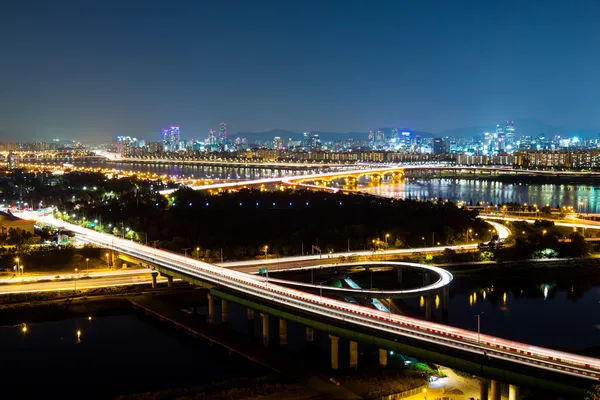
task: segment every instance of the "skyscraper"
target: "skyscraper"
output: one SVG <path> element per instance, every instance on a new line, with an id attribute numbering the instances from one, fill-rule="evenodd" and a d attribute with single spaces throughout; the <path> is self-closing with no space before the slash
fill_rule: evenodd
<path id="1" fill-rule="evenodd" d="M 506 144 L 512 146 L 514 146 L 515 140 L 515 132 L 514 121 L 506 121 L 506 125 L 504 130 L 506 138 Z"/>
<path id="2" fill-rule="evenodd" d="M 436 154 L 442 154 L 445 152 L 444 149 L 444 140 L 441 138 L 434 138 L 433 141 L 433 153 Z"/>
<path id="3" fill-rule="evenodd" d="M 180 143 L 180 128 L 177 126 L 172 126 L 168 129 L 164 129 L 162 132 L 162 139 L 164 151 L 178 151 Z"/>
<path id="4" fill-rule="evenodd" d="M 225 122 L 221 122 L 220 124 L 218 136 L 218 144 L 221 145 L 225 145 L 227 137 L 227 131 L 226 124 Z"/>
<path id="5" fill-rule="evenodd" d="M 210 130 L 209 128 L 208 140 L 208 144 L 212 146 L 216 145 L 217 143 L 217 134 L 216 130 L 211 128 Z"/>

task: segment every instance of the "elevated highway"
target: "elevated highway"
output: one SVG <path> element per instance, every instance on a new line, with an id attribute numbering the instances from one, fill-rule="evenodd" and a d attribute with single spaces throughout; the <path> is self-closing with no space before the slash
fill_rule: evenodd
<path id="1" fill-rule="evenodd" d="M 555 376 L 574 377 L 591 382 L 600 381 L 600 360 L 564 352 L 539 347 L 408 317 L 384 312 L 282 286 L 259 277 L 195 260 L 176 254 L 142 245 L 137 243 L 56 220 L 49 216 L 38 218 L 43 222 L 68 229 L 78 234 L 84 241 L 121 252 L 161 267 L 179 277 L 184 277 L 191 281 L 201 281 L 214 286 L 226 296 L 227 292 L 267 304 L 271 307 L 279 307 L 333 323 L 337 322 L 356 330 L 365 330 L 376 336 L 392 337 L 402 341 L 408 340 L 419 343 L 423 346 L 434 346 L 438 351 L 459 354 L 466 359 L 481 358 L 487 362 L 526 367 L 530 372 L 551 373 Z"/>

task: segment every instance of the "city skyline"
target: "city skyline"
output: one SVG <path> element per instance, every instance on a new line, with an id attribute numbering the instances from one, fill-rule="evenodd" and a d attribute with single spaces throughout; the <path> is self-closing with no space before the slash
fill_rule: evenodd
<path id="1" fill-rule="evenodd" d="M 378 126 L 394 126 L 435 133 L 509 119 L 536 118 L 555 125 L 597 129 L 600 125 L 594 88 L 600 84 L 594 71 L 598 26 L 594 22 L 599 6 L 592 2 L 551 1 L 543 4 L 515 2 L 398 2 L 370 8 L 366 2 L 291 2 L 173 5 L 156 2 L 115 4 L 103 3 L 81 5 L 73 0 L 51 5 L 35 1 L 13 3 L 4 8 L 0 32 L 14 39 L 4 44 L 6 57 L 1 82 L 6 95 L 0 108 L 0 139 L 22 136 L 41 140 L 56 137 L 79 137 L 96 141 L 115 135 L 150 136 L 159 125 L 174 124 L 198 135 L 226 119 L 230 132 L 255 132 L 278 128 L 294 131 L 363 132 Z M 176 21 L 177 29 L 165 29 L 165 19 Z"/>

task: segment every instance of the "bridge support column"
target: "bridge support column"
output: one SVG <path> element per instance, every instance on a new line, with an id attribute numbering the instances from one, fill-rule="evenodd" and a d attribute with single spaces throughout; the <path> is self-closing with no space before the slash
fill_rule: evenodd
<path id="1" fill-rule="evenodd" d="M 213 295 L 209 294 L 207 295 L 208 301 L 208 322 L 209 324 L 213 324 L 214 322 L 214 303 L 215 299 Z"/>
<path id="2" fill-rule="evenodd" d="M 442 300 L 443 310 L 444 312 L 448 312 L 449 306 L 449 288 L 448 286 L 444 286 L 442 290 Z"/>
<path id="3" fill-rule="evenodd" d="M 287 321 L 284 319 L 279 319 L 279 341 L 280 345 L 286 345 L 287 343 Z"/>
<path id="4" fill-rule="evenodd" d="M 510 386 L 509 384 L 509 400 L 520 400 L 520 388 L 517 386 L 511 384 Z"/>
<path id="5" fill-rule="evenodd" d="M 383 349 L 379 349 L 379 365 L 381 368 L 385 368 L 387 365 L 387 350 Z"/>
<path id="6" fill-rule="evenodd" d="M 167 276 L 167 281 L 169 289 L 170 288 L 173 286 L 173 277 L 171 276 Z"/>
<path id="7" fill-rule="evenodd" d="M 310 344 L 312 344 L 314 341 L 314 329 L 310 327 L 306 327 L 306 341 Z"/>
<path id="8" fill-rule="evenodd" d="M 480 400 L 488 400 L 488 394 L 489 380 L 484 378 L 480 378 Z"/>
<path id="9" fill-rule="evenodd" d="M 333 336 L 334 335 L 329 335 L 329 336 L 331 343 L 331 369 L 333 370 L 337 370 L 338 368 L 339 348 L 338 350 L 339 344 L 339 337 Z"/>
<path id="10" fill-rule="evenodd" d="M 398 267 L 397 270 L 397 282 L 401 284 L 402 282 L 403 284 L 403 269 L 402 267 Z"/>
<path id="11" fill-rule="evenodd" d="M 153 289 L 156 288 L 157 284 L 157 279 L 158 273 L 154 272 L 151 273 L 152 279 L 152 287 Z"/>
<path id="12" fill-rule="evenodd" d="M 263 334 L 263 346 L 268 347 L 270 339 L 269 334 L 269 315 L 261 313 L 262 322 Z"/>
<path id="13" fill-rule="evenodd" d="M 426 294 L 428 295 L 425 295 L 425 308 L 426 320 L 431 320 L 432 318 L 432 299 L 430 294 Z"/>
<path id="14" fill-rule="evenodd" d="M 358 343 L 355 341 L 350 341 L 349 344 L 350 349 L 349 363 L 349 367 L 356 370 L 358 367 Z"/>
<path id="15" fill-rule="evenodd" d="M 423 281 L 423 286 L 429 285 L 430 281 L 429 276 L 429 272 L 427 271 L 423 271 L 422 275 Z"/>
<path id="16" fill-rule="evenodd" d="M 222 316 L 221 319 L 221 323 L 227 323 L 228 321 L 228 301 L 224 299 L 222 299 L 221 302 L 221 312 Z"/>
<path id="17" fill-rule="evenodd" d="M 253 309 L 249 308 L 247 310 L 247 317 L 249 321 L 253 321 L 255 318 L 255 313 Z"/>
<path id="18" fill-rule="evenodd" d="M 501 385 L 498 381 L 492 380 L 491 383 L 491 400 L 501 400 Z"/>

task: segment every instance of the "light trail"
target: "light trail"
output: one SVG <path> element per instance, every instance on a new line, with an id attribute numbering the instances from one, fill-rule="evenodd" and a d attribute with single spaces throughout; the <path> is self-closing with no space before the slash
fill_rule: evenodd
<path id="1" fill-rule="evenodd" d="M 41 221 L 53 225 L 66 228 L 80 235 L 85 241 L 119 251 L 188 276 L 195 277 L 231 290 L 264 300 L 270 303 L 378 331 L 390 335 L 398 335 L 437 345 L 470 353 L 546 370 L 596 381 L 600 380 L 600 360 L 574 354 L 531 346 L 526 344 L 448 326 L 436 323 L 383 312 L 366 307 L 308 293 L 263 281 L 244 273 L 195 260 L 163 250 L 148 247 L 134 242 L 97 232 L 48 217 L 41 217 Z"/>

